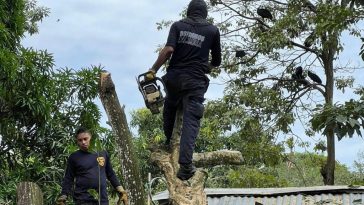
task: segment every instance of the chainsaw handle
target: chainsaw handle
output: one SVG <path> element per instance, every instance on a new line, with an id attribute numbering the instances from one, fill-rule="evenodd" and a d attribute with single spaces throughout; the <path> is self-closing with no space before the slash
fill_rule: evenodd
<path id="1" fill-rule="evenodd" d="M 164 81 L 159 77 L 156 77 L 150 80 L 146 80 L 145 76 L 147 76 L 145 75 L 149 73 L 148 72 L 144 72 L 146 73 L 143 73 L 139 75 L 137 76 L 139 77 L 136 77 L 137 82 L 142 85 L 147 83 L 149 82 L 156 81 L 160 81 L 158 82 L 162 83 L 164 89 L 165 87 Z M 141 78 L 144 77 L 144 78 L 142 81 Z"/>
<path id="2" fill-rule="evenodd" d="M 156 76 L 155 78 L 148 80 L 146 80 L 146 75 L 150 72 L 148 71 L 143 73 L 139 75 L 138 74 L 137 81 L 139 82 L 148 83 L 146 82 L 156 81 L 160 81 L 163 85 L 165 88 L 163 80 L 159 77 Z M 141 78 L 144 77 L 144 78 L 142 81 Z"/>
<path id="3" fill-rule="evenodd" d="M 144 79 L 146 79 L 145 76 L 150 72 L 148 71 L 139 75 L 138 76 L 137 78 L 139 82 L 141 82 L 141 78 L 144 77 Z M 152 80 L 154 80 L 153 78 Z M 151 81 L 150 79 L 149 81 Z"/>

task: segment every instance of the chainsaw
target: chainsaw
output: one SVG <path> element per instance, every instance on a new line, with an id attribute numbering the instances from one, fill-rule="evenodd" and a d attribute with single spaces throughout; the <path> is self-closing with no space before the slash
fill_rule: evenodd
<path id="1" fill-rule="evenodd" d="M 152 79 L 147 79 L 146 74 L 147 76 L 148 72 L 140 74 L 136 79 L 138 84 L 139 91 L 141 92 L 145 102 L 146 106 L 151 112 L 152 114 L 156 114 L 160 113 L 160 109 L 163 105 L 164 101 L 163 93 L 161 91 L 161 85 L 164 89 L 165 85 L 162 79 L 158 77 L 156 77 Z"/>

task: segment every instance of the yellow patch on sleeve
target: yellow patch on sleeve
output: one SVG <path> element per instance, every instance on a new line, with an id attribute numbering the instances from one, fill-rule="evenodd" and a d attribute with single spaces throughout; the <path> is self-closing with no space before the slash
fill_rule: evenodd
<path id="1" fill-rule="evenodd" d="M 97 161 L 99 165 L 100 166 L 104 166 L 105 164 L 105 158 L 103 157 L 97 157 Z"/>

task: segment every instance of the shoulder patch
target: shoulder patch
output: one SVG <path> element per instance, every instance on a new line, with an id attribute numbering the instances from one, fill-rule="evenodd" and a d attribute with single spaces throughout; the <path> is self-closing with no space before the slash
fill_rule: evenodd
<path id="1" fill-rule="evenodd" d="M 100 167 L 101 166 L 105 166 L 105 158 L 103 157 L 97 157 L 97 161 Z"/>

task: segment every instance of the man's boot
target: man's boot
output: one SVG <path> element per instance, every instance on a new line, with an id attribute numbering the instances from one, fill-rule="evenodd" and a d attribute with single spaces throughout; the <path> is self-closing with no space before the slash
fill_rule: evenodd
<path id="1" fill-rule="evenodd" d="M 180 168 L 177 174 L 177 177 L 182 180 L 187 180 L 191 178 L 194 174 L 196 172 L 196 168 L 192 163 L 190 164 L 180 164 Z"/>

